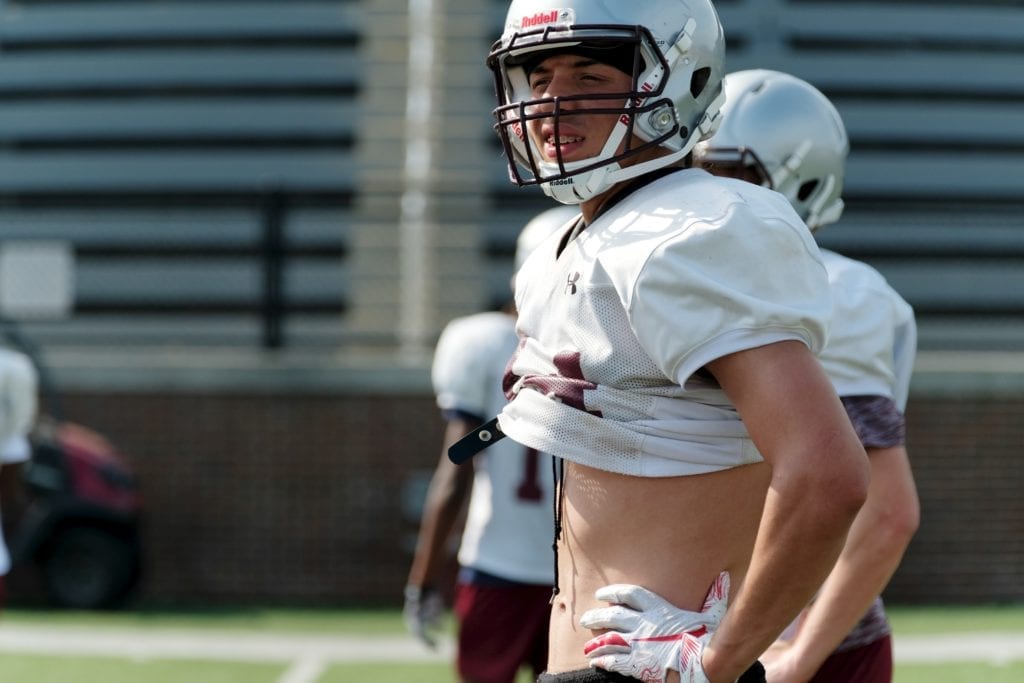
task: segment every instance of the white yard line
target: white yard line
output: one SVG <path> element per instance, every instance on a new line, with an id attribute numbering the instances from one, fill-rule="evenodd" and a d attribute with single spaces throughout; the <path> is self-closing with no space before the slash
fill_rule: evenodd
<path id="1" fill-rule="evenodd" d="M 363 637 L 347 635 L 310 635 L 236 632 L 209 630 L 146 630 L 48 626 L 50 627 L 0 624 L 0 651 L 60 655 L 90 655 L 133 658 L 204 659 L 235 661 L 289 662 L 304 658 L 314 661 L 381 661 L 394 660 L 412 662 L 450 661 L 452 654 L 451 642 L 443 642 L 437 651 L 430 651 L 410 637 Z"/>
<path id="2" fill-rule="evenodd" d="M 0 623 L 0 652 L 25 653 L 59 656 L 99 656 L 136 659 L 198 659 L 282 663 L 288 667 L 276 683 L 315 683 L 331 663 L 349 661 L 449 662 L 453 659 L 453 643 L 448 639 L 443 640 L 436 651 L 429 650 L 411 637 L 253 633 L 209 630 L 146 630 L 15 625 Z M 922 636 L 897 636 L 894 641 L 894 656 L 898 663 L 918 663 L 952 661 L 975 661 L 999 665 L 1024 660 L 1024 633 L 971 633 Z"/>
<path id="3" fill-rule="evenodd" d="M 1015 661 L 1024 661 L 1024 634 L 1010 633 L 970 633 L 968 634 L 940 634 L 914 637 L 900 636 L 894 637 L 894 657 L 897 662 L 912 663 L 967 661 L 981 662 L 1002 665 Z"/>
<path id="4" fill-rule="evenodd" d="M 288 666 L 275 683 L 316 683 L 332 662 L 351 661 L 450 662 L 453 656 L 453 645 L 447 641 L 441 643 L 436 651 L 429 651 L 417 641 L 407 637 L 357 637 L 346 635 L 325 636 L 286 634 L 261 634 L 213 631 L 143 630 L 120 629 L 17 626 L 0 623 L 0 652 L 40 654 L 50 656 L 100 656 L 138 660 L 155 659 L 189 659 L 281 663 Z"/>
<path id="5" fill-rule="evenodd" d="M 279 683 L 316 683 L 327 669 L 328 663 L 319 657 L 304 657 L 295 660 L 276 682 Z"/>

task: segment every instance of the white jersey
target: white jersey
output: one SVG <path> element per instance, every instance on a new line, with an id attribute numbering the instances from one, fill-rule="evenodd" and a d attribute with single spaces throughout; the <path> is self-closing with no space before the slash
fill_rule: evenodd
<path id="1" fill-rule="evenodd" d="M 37 373 L 29 357 L 20 352 L 0 347 L 0 465 L 22 462 L 28 459 L 30 454 L 29 444 L 24 435 L 28 433 L 35 418 L 37 399 Z M 10 570 L 10 558 L 6 545 L 0 532 L 0 576 L 4 575 Z"/>
<path id="2" fill-rule="evenodd" d="M 5 465 L 25 462 L 30 458 L 31 450 L 27 438 L 19 436 L 9 438 L 0 445 L 0 468 Z M 0 576 L 4 576 L 10 571 L 11 559 L 5 542 L 2 533 L 0 533 Z"/>
<path id="3" fill-rule="evenodd" d="M 833 316 L 830 323 L 828 343 L 818 357 L 840 396 L 882 396 L 892 399 L 901 411 L 905 410 L 916 351 L 916 325 L 912 308 L 887 282 L 881 274 L 869 265 L 827 250 L 822 250 L 833 300 Z"/>
<path id="4" fill-rule="evenodd" d="M 20 352 L 0 347 L 0 444 L 6 443 L 9 438 L 27 434 L 36 415 L 38 377 L 34 366 L 28 356 Z"/>
<path id="5" fill-rule="evenodd" d="M 510 439 L 502 439 L 473 458 L 475 471 L 467 518 L 458 555 L 460 564 L 509 580 L 523 583 L 549 585 L 553 582 L 552 525 L 552 457 L 523 446 Z M 494 312 L 477 314 L 454 320 L 444 330 L 436 346 L 432 376 L 438 404 L 445 411 L 457 411 L 488 420 L 506 403 L 501 384 L 505 367 L 517 344 L 513 315 Z"/>
<path id="6" fill-rule="evenodd" d="M 539 246 L 516 275 L 519 345 L 506 380 L 512 399 L 499 416 L 501 429 L 518 442 L 591 467 L 637 476 L 680 476 L 716 471 L 762 460 L 732 404 L 702 366 L 727 354 L 785 340 L 799 340 L 818 353 L 824 342 L 831 304 L 825 270 L 813 238 L 783 196 L 742 181 L 714 177 L 698 168 L 672 173 L 634 191 L 604 213 L 558 253 L 566 235 L 556 235 Z"/>

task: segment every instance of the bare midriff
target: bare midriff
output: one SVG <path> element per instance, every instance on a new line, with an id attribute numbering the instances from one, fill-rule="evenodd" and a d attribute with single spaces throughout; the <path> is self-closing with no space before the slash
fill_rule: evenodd
<path id="1" fill-rule="evenodd" d="M 663 478 L 643 478 L 612 473 L 566 462 L 561 540 L 559 544 L 559 591 L 552 608 L 548 670 L 554 673 L 588 668 L 583 645 L 598 633 L 581 627 L 578 620 L 586 610 L 605 605 L 594 598 L 596 589 L 616 582 L 641 585 L 683 609 L 699 610 L 710 585 L 721 571 L 729 571 L 734 596 L 745 575 L 762 512 L 771 469 L 764 463 L 739 467 L 709 474 Z"/>

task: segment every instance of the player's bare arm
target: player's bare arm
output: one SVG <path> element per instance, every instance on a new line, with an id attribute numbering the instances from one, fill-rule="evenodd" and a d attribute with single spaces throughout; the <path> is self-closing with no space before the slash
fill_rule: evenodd
<path id="1" fill-rule="evenodd" d="M 847 682 L 892 680 L 891 632 L 878 596 L 897 566 L 919 522 L 918 502 L 909 463 L 903 444 L 904 410 L 917 346 L 913 309 L 872 267 L 828 250 L 821 250 L 833 303 L 828 342 L 817 356 L 843 402 L 872 463 L 868 498 L 852 526 L 838 562 L 812 603 L 785 635 L 761 656 L 769 682 L 776 683 L 804 683 L 809 680 Z M 724 80 L 726 99 L 718 132 L 695 148 L 696 163 L 715 175 L 736 178 L 773 189 L 785 197 L 812 233 L 839 220 L 843 212 L 842 192 L 849 141 L 838 109 L 813 85 L 790 74 L 766 69 L 750 69 L 729 73 Z"/>
<path id="2" fill-rule="evenodd" d="M 472 467 L 459 467 L 450 462 L 447 456 L 447 447 L 476 426 L 476 422 L 465 419 L 455 419 L 448 422 L 444 433 L 442 454 L 432 476 L 423 510 L 417 544 L 406 585 L 403 615 L 409 630 L 428 647 L 436 647 L 434 632 L 438 629 L 443 606 L 437 582 L 442 575 L 448 557 L 447 548 L 449 539 L 467 502 L 472 485 Z"/>
<path id="3" fill-rule="evenodd" d="M 797 683 L 809 680 L 861 618 L 884 588 L 900 563 L 904 552 L 918 525 L 919 513 L 916 490 L 907 454 L 903 447 L 867 449 L 871 468 L 871 480 L 867 500 L 851 527 L 846 544 L 832 572 L 802 619 L 795 638 L 789 646 L 778 653 L 779 662 L 769 662 L 770 655 L 763 658 L 768 669 L 775 674 L 770 680 L 782 683 Z"/>
<path id="4" fill-rule="evenodd" d="M 703 654 L 703 665 L 710 681 L 733 681 L 766 649 L 805 605 L 829 573 L 844 544 L 847 532 L 867 496 L 869 475 L 867 457 L 832 386 L 809 349 L 797 342 L 781 342 L 726 356 L 708 366 L 740 413 L 750 434 L 772 471 L 762 518 L 750 566 L 741 589 L 736 594 L 719 629 Z"/>
<path id="5" fill-rule="evenodd" d="M 440 574 L 446 559 L 445 547 L 468 497 L 472 482 L 472 467 L 459 467 L 451 463 L 447 456 L 447 447 L 478 425 L 468 420 L 451 420 L 446 425 L 441 456 L 431 479 L 424 508 L 418 545 L 409 576 L 409 584 L 419 586 L 430 585 Z"/>

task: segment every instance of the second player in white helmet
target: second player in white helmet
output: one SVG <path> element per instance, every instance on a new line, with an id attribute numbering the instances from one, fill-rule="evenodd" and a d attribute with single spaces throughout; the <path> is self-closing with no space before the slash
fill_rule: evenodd
<path id="1" fill-rule="evenodd" d="M 785 636 L 763 657 L 770 682 L 786 683 L 889 683 L 893 668 L 889 625 L 879 595 L 898 565 L 919 521 L 918 499 L 905 446 L 905 410 L 916 347 L 916 328 L 912 308 L 873 267 L 825 249 L 821 250 L 833 303 L 828 342 L 819 355 L 869 456 L 872 475 L 868 497 L 852 527 L 839 560 L 817 596 Z M 725 79 L 726 100 L 719 132 L 696 148 L 696 162 L 713 173 L 738 178 L 780 191 L 814 232 L 838 220 L 844 207 L 841 197 L 849 142 L 837 108 L 814 86 L 792 75 L 770 70 L 749 70 L 729 74 Z"/>

